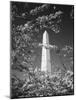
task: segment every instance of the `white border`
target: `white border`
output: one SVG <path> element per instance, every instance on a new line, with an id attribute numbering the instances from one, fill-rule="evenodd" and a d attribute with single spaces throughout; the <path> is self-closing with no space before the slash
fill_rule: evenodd
<path id="1" fill-rule="evenodd" d="M 9 89 L 10 85 L 9 81 L 10 77 L 10 61 L 9 63 L 10 59 L 10 54 L 9 56 L 10 52 L 10 1 L 8 0 L 1 0 L 0 3 L 0 100 L 5 100 L 9 99 Z M 14 1 L 22 1 L 26 2 L 24 1 L 29 2 L 27 1 L 34 2 L 42 2 L 47 3 L 45 2 L 49 3 L 62 4 L 66 4 L 75 5 L 75 13 L 76 11 L 76 0 L 11 0 Z M 51 97 L 35 98 L 29 98 L 30 100 L 34 99 L 35 100 L 35 99 L 40 100 L 51 100 L 49 99 L 56 100 L 65 100 L 63 99 L 67 100 L 67 99 L 71 100 L 75 100 L 76 95 L 72 96 L 61 96 Z M 74 36 L 75 44 L 76 44 L 76 38 L 75 40 L 76 36 L 76 34 L 75 36 L 74 34 L 75 38 Z M 76 74 L 75 64 L 74 66 L 75 72 Z M 76 19 L 75 21 L 75 27 L 76 25 Z M 76 17 L 76 12 L 75 14 L 75 19 Z M 75 77 L 75 82 L 76 80 L 76 75 Z M 76 52 L 75 52 L 75 56 L 76 56 Z M 76 31 L 73 33 L 75 34 Z M 73 61 L 76 62 L 76 60 Z M 25 98 L 26 100 L 28 99 L 26 98 Z M 76 45 L 75 45 L 75 46 L 76 49 Z M 75 90 L 76 92 L 76 87 Z M 75 51 L 75 48 L 74 50 Z"/>

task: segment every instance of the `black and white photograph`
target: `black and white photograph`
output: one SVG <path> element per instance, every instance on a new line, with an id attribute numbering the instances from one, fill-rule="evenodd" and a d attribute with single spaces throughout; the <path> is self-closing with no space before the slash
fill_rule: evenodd
<path id="1" fill-rule="evenodd" d="M 25 2 L 15 1 L 10 1 L 10 94 L 12 99 L 21 98 L 33 98 L 46 97 L 59 96 L 74 95 L 74 5 L 46 3 Z"/>

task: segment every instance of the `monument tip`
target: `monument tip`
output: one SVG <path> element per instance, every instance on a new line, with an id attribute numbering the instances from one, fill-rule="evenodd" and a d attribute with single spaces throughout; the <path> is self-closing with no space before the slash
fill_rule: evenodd
<path id="1" fill-rule="evenodd" d="M 45 36 L 47 33 L 46 29 L 44 32 Z"/>
<path id="2" fill-rule="evenodd" d="M 46 29 L 44 32 L 45 33 L 47 33 Z"/>

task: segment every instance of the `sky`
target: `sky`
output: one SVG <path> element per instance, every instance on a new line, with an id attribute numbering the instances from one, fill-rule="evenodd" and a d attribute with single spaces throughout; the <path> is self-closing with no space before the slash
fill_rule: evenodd
<path id="1" fill-rule="evenodd" d="M 59 25 L 60 25 L 60 31 L 58 32 L 57 33 L 47 27 L 42 29 L 40 32 L 39 30 L 40 34 L 38 40 L 39 43 L 43 42 L 42 41 L 42 37 L 45 30 L 48 32 L 49 36 L 49 40 L 50 44 L 58 46 L 58 47 L 60 50 L 60 52 L 59 53 L 55 53 L 57 52 L 53 50 L 49 52 L 51 53 L 50 54 L 52 61 L 51 60 L 52 66 L 52 70 L 53 72 L 57 70 L 59 68 L 65 70 L 63 69 L 73 70 L 73 62 L 74 54 L 73 56 L 74 51 L 73 53 L 74 47 L 74 22 L 73 5 L 62 5 L 50 4 L 48 7 L 47 4 L 37 3 L 27 3 L 13 2 L 12 5 L 14 5 L 14 9 L 17 13 L 17 16 L 16 16 L 14 21 L 13 22 L 16 26 L 19 25 L 23 25 L 27 23 L 29 21 L 33 21 L 31 20 L 38 19 L 40 17 L 49 15 L 51 13 L 55 14 L 57 11 L 61 11 L 62 12 L 61 21 Z M 40 68 L 41 64 L 41 55 L 42 51 L 41 53 L 42 48 L 41 47 L 37 47 L 35 50 L 35 53 L 34 53 L 36 57 L 35 58 L 34 65 Z M 17 9 L 16 9 L 15 8 L 17 7 Z"/>

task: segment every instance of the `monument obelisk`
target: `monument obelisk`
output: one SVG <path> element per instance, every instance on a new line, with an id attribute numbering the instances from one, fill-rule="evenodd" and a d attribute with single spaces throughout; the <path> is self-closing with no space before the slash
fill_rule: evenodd
<path id="1" fill-rule="evenodd" d="M 42 52 L 41 65 L 41 71 L 43 71 L 48 72 L 48 70 L 51 74 L 51 62 L 50 53 L 50 49 L 48 48 L 49 44 L 49 37 L 47 32 L 46 30 L 43 34 L 43 39 L 42 44 L 43 44 L 42 48 Z"/>
<path id="2" fill-rule="evenodd" d="M 54 45 L 50 45 L 49 42 L 49 36 L 46 30 L 43 34 L 42 44 L 39 45 L 43 48 L 42 49 L 41 62 L 41 71 L 47 72 L 51 74 L 51 56 L 50 52 L 52 52 L 50 50 L 54 48 L 56 48 L 56 46 Z"/>

